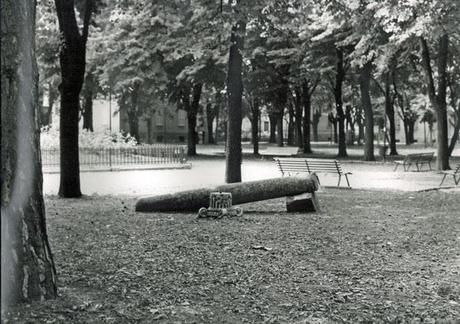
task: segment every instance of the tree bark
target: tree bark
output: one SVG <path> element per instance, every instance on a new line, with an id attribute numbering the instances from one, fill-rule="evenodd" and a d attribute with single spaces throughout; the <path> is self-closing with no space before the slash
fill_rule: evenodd
<path id="1" fill-rule="evenodd" d="M 209 101 L 206 106 L 206 118 L 207 124 L 208 140 L 208 144 L 215 144 L 215 141 L 213 133 L 213 123 L 215 116 L 214 111 L 212 107 L 212 105 Z"/>
<path id="2" fill-rule="evenodd" d="M 426 40 L 422 37 L 420 39 L 422 62 L 424 70 L 428 93 L 430 101 L 436 112 L 437 128 L 437 162 L 436 164 L 437 170 L 446 170 L 450 169 L 449 163 L 448 136 L 447 109 L 446 97 L 447 89 L 447 68 L 448 50 L 449 38 L 447 33 L 443 33 L 438 40 L 438 54 L 437 63 L 438 85 L 437 94 L 436 92 L 431 65 L 430 56 L 428 45 Z"/>
<path id="3" fill-rule="evenodd" d="M 311 146 L 311 129 L 310 131 L 311 125 L 311 92 L 309 83 L 306 79 L 302 85 L 302 99 L 304 111 L 303 112 L 303 153 L 312 153 Z"/>
<path id="4" fill-rule="evenodd" d="M 317 177 L 312 176 L 302 178 L 298 177 L 289 177 L 269 179 L 240 183 L 222 185 L 214 188 L 205 188 L 186 191 L 176 193 L 143 198 L 137 201 L 135 208 L 137 212 L 197 212 L 202 207 L 209 207 L 209 197 L 211 192 L 230 192 L 232 195 L 232 203 L 236 205 L 249 202 L 265 200 L 280 197 L 298 195 L 307 192 L 312 193 L 318 189 Z"/>
<path id="5" fill-rule="evenodd" d="M 83 128 L 92 132 L 93 130 L 93 105 L 94 89 L 95 85 L 93 72 L 89 71 L 86 76 L 84 84 L 83 93 Z"/>
<path id="6" fill-rule="evenodd" d="M 343 83 L 345 76 L 344 63 L 343 54 L 343 50 L 337 48 L 336 51 L 337 58 L 336 67 L 336 75 L 334 91 L 334 95 L 337 115 L 336 117 L 338 121 L 338 157 L 347 157 L 346 144 L 345 121 L 345 117 L 343 108 L 342 91 Z"/>
<path id="7" fill-rule="evenodd" d="M 292 103 L 289 103 L 288 110 L 289 117 L 288 126 L 288 132 L 287 145 L 294 146 L 295 144 L 294 138 L 295 134 L 294 114 L 294 107 Z"/>
<path id="8" fill-rule="evenodd" d="M 276 140 L 277 146 L 282 147 L 284 146 L 284 140 L 283 121 L 284 109 L 278 113 L 276 128 L 277 128 L 277 135 Z"/>
<path id="9" fill-rule="evenodd" d="M 226 161 L 226 168 L 225 181 L 228 183 L 241 182 L 241 168 L 242 158 L 241 135 L 242 113 L 242 95 L 243 91 L 242 72 L 242 53 L 244 46 L 244 36 L 246 29 L 246 23 L 240 19 L 232 28 L 230 42 L 229 59 L 227 80 L 228 102 L 228 115 Z"/>
<path id="10" fill-rule="evenodd" d="M 131 90 L 130 97 L 131 101 L 129 106 L 128 115 L 129 131 L 130 135 L 134 137 L 136 139 L 137 143 L 140 143 L 139 128 L 139 116 L 138 112 L 139 106 L 139 98 L 140 84 L 136 82 L 133 86 L 133 89 Z"/>
<path id="11" fill-rule="evenodd" d="M 390 150 L 389 155 L 398 155 L 396 144 L 396 129 L 395 118 L 394 101 L 391 95 L 391 83 L 390 77 L 394 77 L 394 71 L 390 72 L 392 73 L 387 73 L 385 80 L 385 113 L 388 119 L 390 139 L 389 144 Z"/>
<path id="12" fill-rule="evenodd" d="M 10 304 L 53 298 L 57 297 L 55 267 L 46 231 L 45 208 L 42 193 L 42 176 L 38 116 L 39 112 L 38 95 L 38 72 L 35 53 L 35 1 L 24 1 L 4 0 L 1 6 L 2 34 L 1 69 L 1 109 L 2 113 L 1 124 L 2 135 L 1 144 L 2 179 L 1 184 L 1 288 L 2 313 Z"/>
<path id="13" fill-rule="evenodd" d="M 294 102 L 295 110 L 295 133 L 296 145 L 303 151 L 304 144 L 303 140 L 302 131 L 302 101 L 301 90 L 299 86 L 294 89 L 295 93 L 295 98 Z"/>
<path id="14" fill-rule="evenodd" d="M 197 116 L 199 108 L 199 102 L 201 97 L 202 87 L 202 83 L 196 83 L 193 87 L 192 96 L 192 100 L 189 109 L 187 109 L 188 129 L 188 147 L 187 156 L 196 156 L 196 147 L 198 136 L 196 126 L 197 128 Z"/>
<path id="15" fill-rule="evenodd" d="M 60 49 L 61 84 L 59 88 L 61 96 L 60 125 L 60 181 L 59 196 L 67 198 L 77 197 L 81 196 L 79 168 L 78 132 L 79 112 L 79 97 L 82 87 L 84 78 L 86 59 L 86 45 L 88 34 L 90 19 L 93 7 L 93 0 L 87 0 L 83 17 L 83 28 L 81 33 L 80 33 L 75 13 L 74 0 L 55 0 L 56 9 L 59 23 L 59 28 L 62 35 L 63 43 Z"/>
<path id="16" fill-rule="evenodd" d="M 48 88 L 48 107 L 44 107 L 41 111 L 40 122 L 40 127 L 49 126 L 51 126 L 52 122 L 52 112 L 55 100 L 56 100 L 56 92 L 52 87 L 51 83 L 49 83 Z"/>
<path id="17" fill-rule="evenodd" d="M 259 155 L 259 131 L 260 111 L 259 102 L 258 98 L 254 98 L 253 102 L 251 106 L 252 113 L 251 126 L 252 136 L 253 150 L 253 154 L 255 155 Z"/>
<path id="18" fill-rule="evenodd" d="M 313 140 L 314 142 L 318 142 L 319 141 L 318 130 L 319 121 L 320 121 L 322 115 L 320 111 L 316 110 L 315 111 L 313 114 L 312 128 L 313 134 Z"/>
<path id="19" fill-rule="evenodd" d="M 362 68 L 360 72 L 360 80 L 361 102 L 364 111 L 365 119 L 365 134 L 364 157 L 364 161 L 375 161 L 374 150 L 374 121 L 372 105 L 370 95 L 370 80 L 372 67 L 372 63 L 368 61 Z"/>
<path id="20" fill-rule="evenodd" d="M 269 143 L 276 143 L 276 132 L 277 118 L 275 114 L 274 113 L 270 113 L 269 116 L 270 130 Z"/>

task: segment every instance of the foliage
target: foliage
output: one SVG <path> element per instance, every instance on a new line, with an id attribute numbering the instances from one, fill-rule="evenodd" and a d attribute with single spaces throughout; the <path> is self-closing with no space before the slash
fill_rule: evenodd
<path id="1" fill-rule="evenodd" d="M 135 138 L 129 135 L 118 132 L 112 132 L 108 131 L 102 132 L 93 132 L 86 130 L 79 131 L 79 148 L 118 148 L 131 147 L 137 145 Z M 59 149 L 59 128 L 54 126 L 51 127 L 43 127 L 41 131 L 40 140 L 42 149 Z"/>

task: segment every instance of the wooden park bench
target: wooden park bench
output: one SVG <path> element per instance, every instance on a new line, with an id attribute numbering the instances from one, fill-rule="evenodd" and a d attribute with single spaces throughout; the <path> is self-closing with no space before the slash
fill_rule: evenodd
<path id="1" fill-rule="evenodd" d="M 348 175 L 353 174 L 350 172 L 344 172 L 339 161 L 335 160 L 309 159 L 299 158 L 274 158 L 283 176 L 288 175 L 294 175 L 300 173 L 306 173 L 310 174 L 315 173 L 331 173 L 338 174 L 339 178 L 337 187 L 340 187 L 342 176 L 344 176 L 347 182 L 348 188 L 352 189 L 351 188 L 348 177 Z"/>
<path id="2" fill-rule="evenodd" d="M 439 186 L 441 187 L 444 181 L 448 175 L 452 175 L 455 185 L 458 185 L 460 182 L 460 161 L 453 170 L 442 171 L 443 177 L 441 182 Z"/>
<path id="3" fill-rule="evenodd" d="M 404 171 L 408 171 L 412 165 L 416 165 L 417 171 L 421 171 L 422 167 L 424 164 L 428 165 L 430 170 L 432 170 L 431 163 L 434 155 L 433 151 L 429 153 L 418 153 L 410 154 L 406 155 L 403 161 L 395 161 L 395 166 L 394 171 L 396 171 L 399 165 L 403 165 Z"/>
<path id="4" fill-rule="evenodd" d="M 279 147 L 273 146 L 269 146 L 265 149 L 259 151 L 260 155 L 267 156 L 290 156 L 297 155 L 300 148 L 296 147 L 288 146 Z"/>

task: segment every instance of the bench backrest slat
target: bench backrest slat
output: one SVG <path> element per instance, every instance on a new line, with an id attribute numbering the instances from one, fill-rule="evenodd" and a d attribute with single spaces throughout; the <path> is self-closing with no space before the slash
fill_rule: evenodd
<path id="1" fill-rule="evenodd" d="M 342 168 L 339 161 L 335 160 L 308 159 L 294 158 L 288 159 L 274 158 L 283 175 L 287 172 L 305 172 L 310 174 L 314 172 L 323 173 L 334 173 L 343 174 Z"/>

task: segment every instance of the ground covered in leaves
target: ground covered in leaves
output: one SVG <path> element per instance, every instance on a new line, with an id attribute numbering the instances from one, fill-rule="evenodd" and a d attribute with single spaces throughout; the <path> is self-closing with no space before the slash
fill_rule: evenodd
<path id="1" fill-rule="evenodd" d="M 243 205 L 245 212 L 244 217 L 218 220 L 199 219 L 193 214 L 151 214 L 134 212 L 135 199 L 129 198 L 92 196 L 77 200 L 64 200 L 53 197 L 46 198 L 49 234 L 59 277 L 59 299 L 15 308 L 2 316 L 4 322 L 37 323 L 238 323 L 250 322 L 287 323 L 359 322 L 414 322 L 457 321 L 460 317 L 460 195 L 456 193 L 436 192 L 411 193 L 328 189 L 318 195 L 323 210 L 317 214 L 285 213 L 284 199 L 279 199 Z"/>

